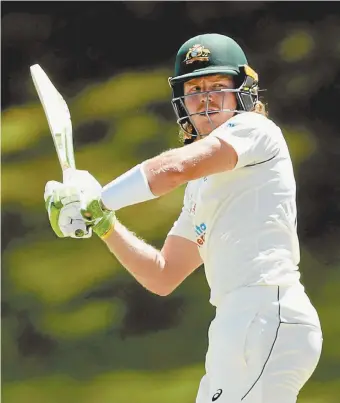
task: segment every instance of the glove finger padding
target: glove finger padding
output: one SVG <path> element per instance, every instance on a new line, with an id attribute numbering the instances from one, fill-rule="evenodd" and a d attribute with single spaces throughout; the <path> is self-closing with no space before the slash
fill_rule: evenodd
<path id="1" fill-rule="evenodd" d="M 58 220 L 58 226 L 62 232 L 64 236 L 68 236 L 74 238 L 86 238 L 91 237 L 92 233 L 87 226 L 80 212 L 80 201 L 76 202 L 72 202 L 61 208 Z"/>
<path id="2" fill-rule="evenodd" d="M 67 205 L 74 202 L 80 202 L 81 198 L 81 191 L 77 187 L 68 185 L 63 185 L 62 187 L 58 187 L 53 193 L 53 203 L 56 205 L 66 206 Z"/>
<path id="3" fill-rule="evenodd" d="M 101 208 L 100 201 L 95 199 L 95 200 L 90 201 L 85 207 L 83 203 L 81 207 L 81 212 L 82 216 L 87 223 L 94 225 L 103 217 L 103 209 Z"/>
<path id="4" fill-rule="evenodd" d="M 96 199 L 91 201 L 90 201 L 86 207 L 81 209 L 81 213 L 84 219 L 88 226 L 92 227 L 94 232 L 101 238 L 107 235 L 113 229 L 115 220 L 115 213 L 110 210 L 106 210 L 100 201 Z"/>
<path id="5" fill-rule="evenodd" d="M 91 194 L 92 198 L 99 198 L 101 194 L 102 187 L 100 183 L 87 171 L 81 170 L 69 170 L 65 176 L 65 182 L 67 185 L 74 186 L 79 189 L 80 189 L 85 193 Z"/>
<path id="6" fill-rule="evenodd" d="M 59 182 L 52 180 L 54 181 L 48 181 L 45 186 L 44 196 L 44 200 L 46 204 L 48 200 L 48 199 L 52 197 L 53 196 L 55 191 L 65 185 Z"/>
<path id="7" fill-rule="evenodd" d="M 59 222 L 60 209 L 61 211 L 62 206 L 56 206 L 53 202 L 53 196 L 49 196 L 47 200 L 46 201 L 46 208 L 47 210 L 50 223 L 51 226 L 56 235 L 61 238 L 65 237 L 64 233 L 63 232 L 59 227 L 58 220 Z"/>
<path id="8" fill-rule="evenodd" d="M 53 202 L 51 196 L 48 200 L 48 212 L 50 224 L 53 230 L 58 237 L 62 238 L 66 237 L 79 238 L 87 238 L 92 235 L 92 231 L 88 227 L 80 213 L 80 202 L 74 202 L 69 204 L 65 206 L 56 206 Z"/>
<path id="9" fill-rule="evenodd" d="M 70 186 L 74 186 L 78 189 L 80 189 L 80 196 L 81 206 L 83 213 L 84 218 L 92 220 L 93 211 L 87 209 L 89 203 L 100 200 L 101 196 L 102 187 L 100 183 L 87 171 L 81 170 L 68 170 L 65 177 L 66 183 Z M 101 216 L 100 209 L 96 209 L 96 218 L 99 218 Z"/>

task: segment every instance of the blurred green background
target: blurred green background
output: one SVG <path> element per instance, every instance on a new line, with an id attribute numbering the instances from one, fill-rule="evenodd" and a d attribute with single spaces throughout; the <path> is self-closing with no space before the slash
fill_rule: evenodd
<path id="1" fill-rule="evenodd" d="M 232 36 L 246 51 L 251 66 L 258 72 L 271 117 L 282 127 L 292 155 L 298 187 L 299 234 L 301 242 L 301 267 L 303 283 L 321 318 L 324 334 L 324 348 L 319 366 L 298 399 L 304 403 L 336 403 L 340 395 L 340 330 L 339 309 L 340 265 L 339 261 L 340 221 L 340 146 L 338 124 L 340 97 L 340 13 L 337 2 L 6 2 L 2 3 L 2 137 L 2 398 L 4 403 L 194 403 L 200 378 L 204 373 L 204 361 L 207 344 L 206 332 L 214 312 L 208 301 L 209 292 L 202 268 L 191 276 L 169 298 L 158 297 L 145 290 L 130 277 L 98 239 L 82 240 L 58 239 L 50 229 L 43 201 L 44 186 L 49 179 L 61 180 L 61 173 L 45 117 L 30 77 L 29 65 L 40 63 L 69 104 L 73 125 L 77 167 L 91 172 L 103 184 L 145 159 L 171 147 L 179 146 L 175 118 L 170 102 L 171 93 L 166 80 L 171 75 L 175 55 L 180 45 L 189 38 L 203 32 L 216 32 Z M 122 222 L 153 245 L 159 248 L 181 209 L 183 189 L 179 189 L 168 196 L 120 211 L 118 215 Z"/>

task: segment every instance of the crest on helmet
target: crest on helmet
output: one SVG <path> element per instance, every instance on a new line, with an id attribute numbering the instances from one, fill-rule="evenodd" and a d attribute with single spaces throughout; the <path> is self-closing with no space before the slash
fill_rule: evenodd
<path id="1" fill-rule="evenodd" d="M 244 65 L 244 70 L 247 76 L 249 76 L 254 79 L 254 81 L 258 82 L 258 74 L 249 66 L 248 65 Z"/>
<path id="2" fill-rule="evenodd" d="M 197 44 L 190 48 L 186 55 L 186 57 L 184 61 L 187 65 L 196 61 L 209 61 L 210 50 L 206 48 L 204 48 L 204 46 L 200 44 Z"/>

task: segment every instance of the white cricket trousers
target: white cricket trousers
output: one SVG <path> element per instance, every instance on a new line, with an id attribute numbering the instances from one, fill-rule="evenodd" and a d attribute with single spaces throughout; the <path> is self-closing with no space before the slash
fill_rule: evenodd
<path id="1" fill-rule="evenodd" d="M 305 292 L 301 283 L 293 286 L 254 286 L 241 288 L 225 296 L 216 309 L 216 315 L 209 328 L 209 345 L 206 357 L 206 372 L 200 383 L 196 403 L 295 403 L 299 392 L 315 370 L 321 354 L 323 339 L 318 315 Z"/>

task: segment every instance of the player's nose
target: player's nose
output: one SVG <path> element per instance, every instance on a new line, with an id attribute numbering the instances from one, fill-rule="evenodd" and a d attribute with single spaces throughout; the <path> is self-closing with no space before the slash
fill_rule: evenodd
<path id="1" fill-rule="evenodd" d="M 208 92 L 201 94 L 200 98 L 201 96 L 200 102 L 202 103 L 211 102 L 212 100 L 212 94 L 209 92 Z"/>

